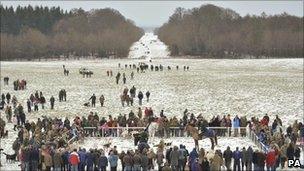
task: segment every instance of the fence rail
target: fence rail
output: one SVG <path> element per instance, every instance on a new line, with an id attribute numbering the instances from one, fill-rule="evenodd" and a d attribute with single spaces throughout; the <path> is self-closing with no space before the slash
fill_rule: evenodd
<path id="1" fill-rule="evenodd" d="M 84 127 L 84 130 L 87 136 L 98 137 L 121 137 L 125 135 L 126 134 L 131 133 L 134 131 L 138 131 L 138 132 L 142 131 L 146 129 L 146 127 L 110 127 L 106 128 L 88 127 Z M 216 132 L 217 136 L 224 137 L 243 137 L 247 136 L 249 132 L 248 131 L 246 127 L 240 127 L 236 128 L 230 127 L 206 127 L 213 130 Z M 184 128 L 178 127 L 168 127 L 170 128 L 165 128 L 160 130 L 156 132 L 156 137 L 189 137 L 190 135 Z"/>

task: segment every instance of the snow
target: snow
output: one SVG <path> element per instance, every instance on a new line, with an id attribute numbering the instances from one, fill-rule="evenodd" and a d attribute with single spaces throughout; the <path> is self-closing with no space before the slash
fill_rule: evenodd
<path id="1" fill-rule="evenodd" d="M 150 59 L 159 58 L 165 58 L 169 57 L 170 52 L 168 51 L 168 47 L 162 42 L 158 39 L 158 36 L 153 34 L 154 33 L 145 33 L 139 41 L 134 43 L 130 49 L 129 56 L 127 57 L 132 58 L 142 58 L 150 60 Z"/>
<path id="2" fill-rule="evenodd" d="M 135 99 L 133 107 L 121 107 L 119 96 L 125 87 L 131 88 L 133 85 L 144 93 L 149 90 L 151 94 L 149 103 L 144 100 L 142 108 L 151 106 L 157 115 L 162 108 L 167 116 L 180 116 L 186 108 L 195 114 L 202 113 L 204 117 L 209 119 L 214 115 L 228 114 L 241 116 L 245 115 L 262 117 L 267 112 L 272 119 L 279 114 L 285 125 L 290 124 L 295 120 L 303 120 L 303 59 L 278 59 L 256 60 L 252 59 L 238 60 L 216 60 L 206 59 L 202 60 L 192 59 L 154 59 L 150 64 L 157 65 L 162 64 L 166 69 L 162 72 L 148 71 L 143 74 L 130 69 L 118 68 L 118 63 L 125 64 L 135 64 L 146 60 L 130 59 L 120 59 L 118 60 L 95 60 L 32 62 L 1 62 L 1 81 L 6 76 L 10 76 L 10 86 L 5 86 L 1 83 L 1 92 L 5 93 L 9 92 L 13 95 L 26 107 L 26 101 L 35 90 L 42 91 L 48 102 L 52 94 L 56 98 L 54 110 L 50 110 L 49 101 L 45 110 L 28 114 L 26 118 L 35 119 L 44 115 L 55 117 L 73 117 L 77 115 L 86 115 L 91 111 L 96 112 L 105 117 L 109 115 L 128 114 L 132 109 L 135 113 L 138 109 L 138 99 Z M 82 106 L 94 92 L 98 98 L 103 93 L 105 97 L 105 108 L 98 105 L 94 108 Z M 27 89 L 23 91 L 13 91 L 12 81 L 18 79 L 26 79 L 28 83 Z M 90 78 L 84 78 L 78 73 L 79 67 L 86 67 L 93 71 L 94 75 Z M 124 86 L 121 81 L 117 86 L 115 82 L 115 76 L 118 71 L 122 73 L 126 72 L 127 82 Z M 67 102 L 58 102 L 58 91 L 64 88 L 67 92 Z M 68 77 L 63 75 L 63 64 L 71 71 Z M 113 70 L 113 77 L 106 77 L 106 70 Z M 183 71 L 183 65 L 191 66 L 189 71 Z M 135 72 L 134 80 L 130 80 L 131 71 Z M 166 66 L 172 66 L 172 71 L 167 71 Z M 178 72 L 175 68 L 176 64 L 180 66 Z"/>
<path id="3" fill-rule="evenodd" d="M 261 117 L 267 112 L 272 120 L 277 114 L 282 119 L 285 126 L 295 121 L 303 119 L 303 59 L 263 59 L 259 60 L 251 59 L 232 60 L 224 59 L 175 59 L 169 58 L 155 59 L 147 64 L 157 65 L 162 64 L 166 68 L 161 72 L 149 71 L 137 74 L 135 70 L 118 68 L 118 63 L 125 64 L 136 64 L 140 62 L 146 62 L 146 59 L 134 59 L 104 60 L 56 61 L 26 62 L 1 62 L 1 93 L 11 92 L 26 109 L 26 99 L 37 90 L 42 92 L 48 101 L 52 94 L 56 99 L 54 110 L 50 110 L 49 102 L 45 110 L 41 110 L 26 115 L 28 120 L 35 120 L 43 115 L 54 117 L 64 117 L 87 116 L 90 111 L 97 112 L 101 116 L 106 117 L 110 114 L 116 117 L 119 113 L 127 114 L 132 110 L 137 113 L 139 100 L 135 99 L 133 107 L 121 107 L 119 96 L 124 88 L 134 86 L 144 92 L 149 90 L 151 94 L 149 103 L 144 100 L 143 107 L 153 107 L 155 114 L 159 113 L 162 108 L 168 117 L 175 116 L 181 117 L 182 113 L 185 108 L 196 115 L 201 112 L 208 120 L 214 115 L 228 114 L 241 116 L 245 115 L 249 117 L 256 116 Z M 228 144 L 233 150 L 237 146 L 255 146 L 246 138 L 220 138 L 218 149 L 224 150 Z M 9 132 L 9 137 L 1 140 L 1 147 L 6 153 L 13 154 L 11 147 L 18 133 L 12 130 L 12 124 L 7 124 L 6 128 Z M 101 107 L 97 104 L 95 108 L 82 106 L 94 92 L 98 98 L 103 93 L 105 97 L 105 107 Z M 77 145 L 89 148 L 101 148 L 106 139 L 98 138 L 86 138 L 85 142 Z M 112 140 L 119 150 L 126 150 L 133 147 L 133 141 L 120 138 L 113 138 Z M 190 151 L 193 147 L 192 138 L 174 138 L 164 140 L 174 145 L 185 144 Z M 13 91 L 12 81 L 18 79 L 26 79 L 28 84 L 25 91 Z M 127 75 L 127 84 L 115 85 L 115 76 L 118 71 Z M 94 75 L 90 78 L 84 78 L 78 73 L 79 67 L 86 67 L 93 71 Z M 4 170 L 19 170 L 18 163 L 12 164 L 6 164 L 3 154 L 1 161 Z M 67 102 L 58 102 L 58 91 L 64 88 L 67 92 Z M 200 141 L 200 146 L 209 149 L 211 144 L 207 140 Z M 6 76 L 10 76 L 10 86 L 4 86 L 2 79 Z M 70 70 L 70 75 L 67 77 L 63 75 L 62 65 L 66 65 L 66 68 Z M 106 77 L 106 70 L 113 70 L 113 77 Z M 131 71 L 135 72 L 134 80 L 129 80 Z M 183 71 L 183 65 L 190 66 L 190 71 Z M 167 71 L 166 67 L 171 65 L 172 71 Z M 179 64 L 179 70 L 174 69 Z M 155 139 L 154 144 L 160 141 Z M 2 112 L 1 117 L 4 117 Z"/>

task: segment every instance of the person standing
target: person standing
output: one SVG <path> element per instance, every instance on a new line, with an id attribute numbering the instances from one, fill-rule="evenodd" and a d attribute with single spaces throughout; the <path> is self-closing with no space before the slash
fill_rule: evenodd
<path id="1" fill-rule="evenodd" d="M 238 136 L 239 132 L 240 122 L 239 116 L 238 118 L 237 114 L 233 120 L 234 135 L 235 137 Z"/>
<path id="2" fill-rule="evenodd" d="M 223 157 L 225 160 L 225 165 L 227 169 L 227 171 L 231 171 L 231 162 L 233 155 L 232 150 L 231 152 L 229 145 L 226 150 L 224 152 Z"/>
<path id="3" fill-rule="evenodd" d="M 241 156 L 241 152 L 239 151 L 238 147 L 236 147 L 236 151 L 233 152 L 233 157 L 234 161 L 233 170 L 235 171 L 237 169 L 239 171 L 241 170 L 240 163 Z"/>
<path id="4" fill-rule="evenodd" d="M 116 76 L 116 84 L 120 83 L 119 82 L 120 77 L 121 75 L 119 71 Z"/>
<path id="5" fill-rule="evenodd" d="M 104 101 L 105 101 L 104 95 L 101 95 L 99 99 L 101 107 L 105 106 L 104 105 Z"/>
<path id="6" fill-rule="evenodd" d="M 131 80 L 135 79 L 134 78 L 134 72 L 132 70 L 131 75 Z"/>
<path id="7" fill-rule="evenodd" d="M 179 147 L 175 146 L 173 148 L 173 152 L 172 150 L 170 154 L 170 158 L 171 164 L 170 162 L 172 170 L 178 170 L 178 165 L 179 153 L 178 148 Z"/>
<path id="8" fill-rule="evenodd" d="M 29 113 L 33 110 L 31 108 L 32 104 L 30 100 L 28 98 L 27 103 L 28 113 Z"/>
<path id="9" fill-rule="evenodd" d="M 114 155 L 114 151 L 111 151 L 109 156 L 108 159 L 110 166 L 111 169 L 109 170 L 113 171 L 117 171 L 118 156 L 115 154 Z"/>
<path id="10" fill-rule="evenodd" d="M 243 171 L 245 166 L 247 170 L 248 157 L 247 159 L 248 156 L 247 151 L 244 146 L 243 148 L 242 148 L 241 157 L 241 163 L 242 161 L 241 166 L 241 168 Z"/>
<path id="11" fill-rule="evenodd" d="M 139 103 L 140 107 L 142 104 L 143 94 L 140 90 L 138 94 Z"/>
<path id="12" fill-rule="evenodd" d="M 77 152 L 77 149 L 74 149 L 72 153 L 70 154 L 69 158 L 69 162 L 71 166 L 71 171 L 78 171 L 78 165 L 80 162 L 79 156 Z"/>
<path id="13" fill-rule="evenodd" d="M 59 93 L 59 101 L 60 103 L 63 99 L 63 90 L 60 90 Z"/>
<path id="14" fill-rule="evenodd" d="M 7 104 L 11 103 L 10 102 L 11 97 L 10 93 L 8 93 L 6 94 Z"/>
<path id="15" fill-rule="evenodd" d="M 52 95 L 50 99 L 51 109 L 54 109 L 54 105 L 55 99 Z"/>
<path id="16" fill-rule="evenodd" d="M 148 90 L 146 93 L 147 102 L 149 102 L 150 92 Z"/>
<path id="17" fill-rule="evenodd" d="M 66 95 L 67 97 L 66 92 L 66 91 L 67 90 L 63 89 L 63 98 L 65 102 L 66 100 Z"/>
<path id="18" fill-rule="evenodd" d="M 126 77 L 124 72 L 123 79 L 123 84 L 126 84 Z"/>
<path id="19" fill-rule="evenodd" d="M 91 103 L 92 107 L 95 107 L 96 99 L 96 97 L 94 93 L 90 98 L 89 100 L 91 100 Z"/>
<path id="20" fill-rule="evenodd" d="M 40 102 L 42 106 L 42 109 L 44 109 L 44 105 L 46 102 L 46 101 L 45 97 L 41 94 L 40 98 Z"/>

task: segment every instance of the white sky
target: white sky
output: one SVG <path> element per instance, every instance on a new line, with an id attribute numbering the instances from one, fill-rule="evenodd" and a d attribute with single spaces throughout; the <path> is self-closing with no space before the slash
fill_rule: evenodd
<path id="1" fill-rule="evenodd" d="M 18 5 L 23 6 L 31 5 L 34 6 L 38 5 L 47 6 L 59 6 L 65 10 L 69 10 L 75 8 L 82 8 L 87 11 L 91 9 L 103 8 L 108 7 L 113 8 L 117 10 L 121 13 L 127 18 L 133 20 L 138 26 L 149 27 L 156 27 L 161 25 L 167 21 L 170 15 L 174 12 L 175 8 L 180 7 L 188 8 L 198 7 L 204 4 L 212 4 L 226 8 L 230 8 L 238 13 L 242 16 L 249 14 L 253 14 L 260 15 L 263 11 L 267 14 L 277 14 L 281 13 L 286 12 L 292 15 L 303 16 L 303 1 L 1 1 L 1 4 L 5 6 L 10 6 L 17 7 Z"/>

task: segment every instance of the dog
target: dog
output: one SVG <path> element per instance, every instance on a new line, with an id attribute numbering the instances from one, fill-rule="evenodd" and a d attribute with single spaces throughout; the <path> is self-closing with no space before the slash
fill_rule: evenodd
<path id="1" fill-rule="evenodd" d="M 18 154 L 12 154 L 2 153 L 6 155 L 6 161 L 10 163 L 17 161 L 16 159 L 17 155 Z"/>
<path id="2" fill-rule="evenodd" d="M 90 103 L 88 102 L 87 102 L 83 104 L 84 106 L 89 107 L 90 107 Z"/>

